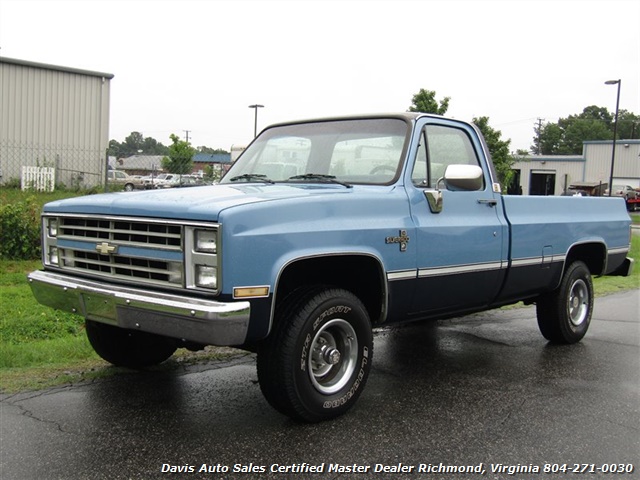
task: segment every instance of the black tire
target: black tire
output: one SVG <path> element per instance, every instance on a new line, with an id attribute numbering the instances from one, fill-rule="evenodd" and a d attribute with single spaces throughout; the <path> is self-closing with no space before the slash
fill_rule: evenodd
<path id="1" fill-rule="evenodd" d="M 134 331 L 88 320 L 86 320 L 86 330 L 88 339 L 93 348 L 100 357 L 116 366 L 132 368 L 142 368 L 156 365 L 166 360 L 173 355 L 177 347 L 175 340 L 170 338 L 144 332 Z"/>
<path id="2" fill-rule="evenodd" d="M 301 289 L 284 300 L 281 308 L 277 309 L 274 327 L 270 335 L 259 347 L 257 361 L 258 378 L 262 392 L 267 400 L 276 410 L 299 421 L 316 422 L 331 419 L 343 414 L 353 406 L 363 390 L 371 368 L 373 349 L 373 339 L 370 321 L 366 310 L 358 298 L 349 292 L 341 289 L 316 287 Z"/>
<path id="3" fill-rule="evenodd" d="M 124 187 L 124 191 L 125 191 L 129 192 L 134 190 L 134 185 L 129 183 L 126 183 Z"/>
<path id="4" fill-rule="evenodd" d="M 574 261 L 566 269 L 559 287 L 555 290 L 541 296 L 537 301 L 536 305 L 538 325 L 543 336 L 552 343 L 565 344 L 572 344 L 581 340 L 585 335 L 589 327 L 592 315 L 594 298 L 591 274 L 587 266 L 582 261 Z"/>

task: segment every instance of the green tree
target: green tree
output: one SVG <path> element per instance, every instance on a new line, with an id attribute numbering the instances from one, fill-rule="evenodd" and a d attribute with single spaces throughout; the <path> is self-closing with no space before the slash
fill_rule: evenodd
<path id="1" fill-rule="evenodd" d="M 130 133 L 130 135 L 126 137 L 122 145 L 122 149 L 130 154 L 134 154 L 138 152 L 138 150 L 143 150 L 144 142 L 144 136 L 139 132 L 134 131 Z"/>
<path id="2" fill-rule="evenodd" d="M 197 153 L 216 154 L 229 154 L 229 152 L 225 150 L 220 148 L 214 149 L 210 147 L 204 146 L 200 146 L 196 148 Z"/>
<path id="3" fill-rule="evenodd" d="M 151 137 L 145 137 L 143 141 L 142 149 L 142 153 L 148 155 L 169 155 L 169 148 Z"/>
<path id="4" fill-rule="evenodd" d="M 117 158 L 121 158 L 123 155 L 120 154 L 121 150 L 121 144 L 117 141 L 113 139 L 109 141 L 109 144 L 107 152 L 109 156 L 112 156 Z"/>
<path id="5" fill-rule="evenodd" d="M 165 156 L 162 161 L 162 168 L 169 172 L 180 175 L 191 173 L 193 169 L 193 161 L 192 159 L 196 151 L 189 142 L 182 140 L 176 134 L 171 134 L 170 137 L 172 143 L 168 148 L 169 151 L 168 156 Z"/>
<path id="6" fill-rule="evenodd" d="M 512 169 L 515 159 L 510 155 L 509 146 L 512 140 L 501 140 L 502 133 L 489 126 L 489 117 L 484 116 L 473 118 L 472 122 L 478 127 L 485 139 L 500 183 L 504 191 L 512 180 L 514 173 Z"/>
<path id="7" fill-rule="evenodd" d="M 640 138 L 640 116 L 624 110 L 619 110 L 617 131 L 619 139 L 636 139 Z"/>
<path id="8" fill-rule="evenodd" d="M 109 141 L 108 155 L 120 158 L 138 154 L 149 155 L 168 155 L 169 151 L 167 147 L 153 138 L 151 137 L 145 137 L 139 132 L 134 131 L 121 143 L 113 139 Z"/>
<path id="9" fill-rule="evenodd" d="M 601 120 L 593 118 L 572 118 L 571 116 L 567 119 L 561 119 L 558 124 L 563 132 L 563 136 L 557 154 L 566 155 L 580 155 L 583 150 L 583 142 L 589 140 L 611 140 L 613 137 L 613 131 Z"/>
<path id="10" fill-rule="evenodd" d="M 559 150 L 563 133 L 559 125 L 555 123 L 548 123 L 536 128 L 535 129 L 536 136 L 534 138 L 534 144 L 531 148 L 531 151 L 540 155 L 550 155 Z"/>
<path id="11" fill-rule="evenodd" d="M 583 142 L 597 140 L 611 140 L 613 136 L 613 131 L 615 120 L 614 116 L 606 108 L 593 105 L 584 108 L 582 113 L 559 119 L 557 123 L 548 123 L 535 130 L 536 135 L 533 140 L 531 151 L 545 155 L 578 155 L 582 153 L 583 147 Z M 640 137 L 640 117 L 625 110 L 621 110 L 618 116 L 617 139 L 631 139 Z"/>
<path id="12" fill-rule="evenodd" d="M 445 97 L 439 102 L 435 99 L 436 91 L 421 89 L 418 93 L 413 96 L 412 101 L 412 106 L 408 107 L 410 112 L 416 112 L 429 113 L 441 115 L 445 115 L 448 109 L 450 97 Z"/>

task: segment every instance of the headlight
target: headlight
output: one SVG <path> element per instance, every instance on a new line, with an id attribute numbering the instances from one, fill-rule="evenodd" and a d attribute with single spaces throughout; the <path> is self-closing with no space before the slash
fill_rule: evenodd
<path id="1" fill-rule="evenodd" d="M 220 248 L 219 241 L 220 231 L 218 225 L 203 225 L 186 226 L 184 234 L 184 267 L 185 275 L 184 284 L 186 288 L 193 289 L 208 290 L 208 293 L 216 293 L 220 285 L 220 280 L 219 261 L 218 257 Z"/>
<path id="2" fill-rule="evenodd" d="M 51 237 L 56 237 L 58 232 L 57 233 L 58 227 L 58 219 L 53 217 L 52 218 L 48 218 L 47 222 L 47 226 L 48 234 Z"/>
<path id="3" fill-rule="evenodd" d="M 215 254 L 217 251 L 217 245 L 216 230 L 199 230 L 195 230 L 195 240 L 194 251 L 202 253 L 208 253 Z"/>
<path id="4" fill-rule="evenodd" d="M 52 246 L 50 247 L 49 248 L 49 260 L 50 264 L 55 265 L 59 265 L 59 261 L 58 248 L 53 246 Z"/>
<path id="5" fill-rule="evenodd" d="M 203 265 L 195 265 L 195 285 L 202 288 L 217 289 L 217 268 L 215 267 Z"/>

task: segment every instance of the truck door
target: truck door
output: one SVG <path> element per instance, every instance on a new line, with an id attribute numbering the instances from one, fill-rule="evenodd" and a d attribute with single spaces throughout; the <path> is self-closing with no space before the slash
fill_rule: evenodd
<path id="1" fill-rule="evenodd" d="M 412 216 L 416 226 L 417 268 L 417 281 L 412 314 L 430 315 L 462 311 L 489 304 L 497 294 L 506 270 L 507 229 L 499 196 L 493 192 L 493 179 L 487 164 L 482 161 L 482 145 L 474 130 L 465 125 L 438 119 L 428 119 L 422 129 L 407 187 Z M 441 180 L 447 166 L 454 165 L 479 165 L 484 172 L 482 189 L 472 191 L 448 190 Z M 442 190 L 442 210 L 435 214 L 430 207 L 427 192 L 434 193 L 438 189 Z"/>

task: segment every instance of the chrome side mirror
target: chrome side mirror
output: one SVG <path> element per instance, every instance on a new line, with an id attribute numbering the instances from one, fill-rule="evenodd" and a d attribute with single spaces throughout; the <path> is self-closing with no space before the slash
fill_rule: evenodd
<path id="1" fill-rule="evenodd" d="M 454 164 L 447 167 L 445 172 L 444 179 L 447 189 L 451 190 L 474 191 L 481 190 L 483 187 L 483 171 L 478 165 L 458 165 Z"/>
<path id="2" fill-rule="evenodd" d="M 444 177 L 438 179 L 435 190 L 425 190 L 424 193 L 432 213 L 441 213 L 443 206 L 443 199 L 441 185 L 443 182 L 448 190 L 476 191 L 483 189 L 483 171 L 478 165 L 466 165 L 454 164 L 448 166 L 445 171 Z"/>

